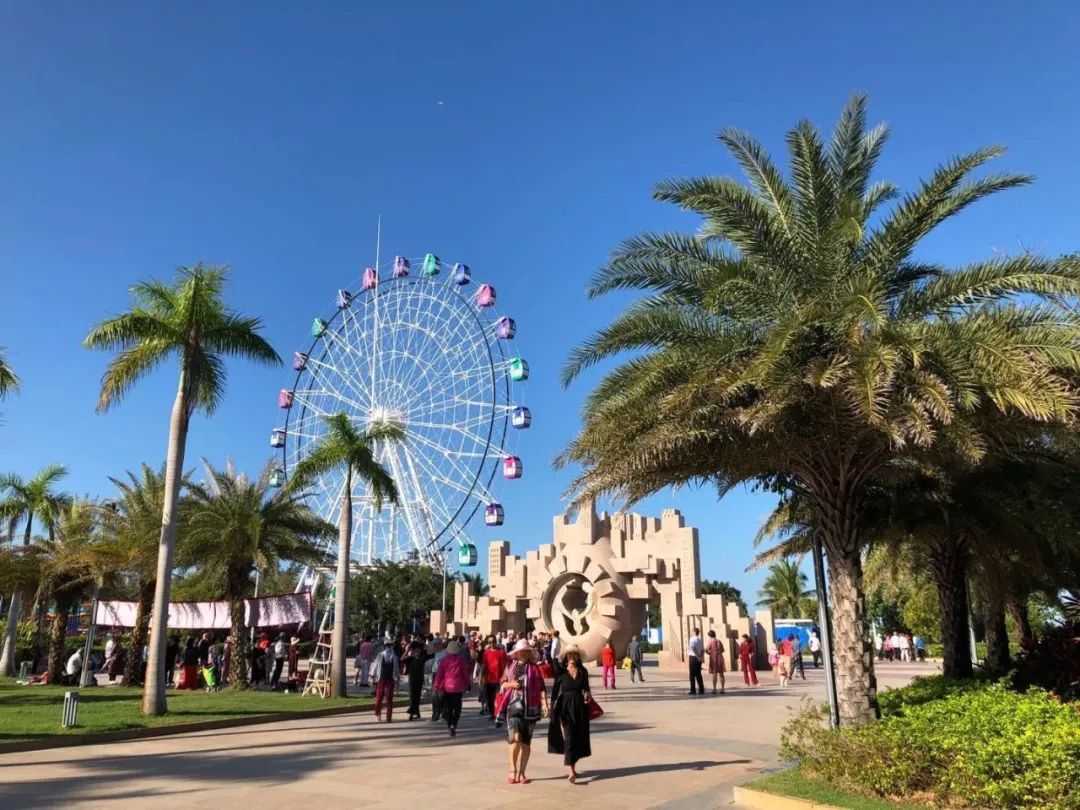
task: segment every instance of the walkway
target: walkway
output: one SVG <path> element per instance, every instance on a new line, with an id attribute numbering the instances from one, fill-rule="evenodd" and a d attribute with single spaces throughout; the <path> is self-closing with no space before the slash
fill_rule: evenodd
<path id="1" fill-rule="evenodd" d="M 782 724 L 804 696 L 824 697 L 821 673 L 808 670 L 808 680 L 783 691 L 771 683 L 770 672 L 757 690 L 736 685 L 726 696 L 689 697 L 683 680 L 647 667 L 648 683 L 631 685 L 622 671 L 617 692 L 595 691 L 607 714 L 593 725 L 593 757 L 581 763 L 582 780 L 575 787 L 564 782 L 561 758 L 546 754 L 545 724 L 539 727 L 529 775 L 535 782 L 526 786 L 506 784 L 506 748 L 504 738 L 479 717 L 475 697 L 468 698 L 458 737 L 450 741 L 443 724 L 404 721 L 402 711 L 391 725 L 376 724 L 371 713 L 311 719 L 132 742 L 108 744 L 0 756 L 0 808 L 82 807 L 143 808 L 150 803 L 171 808 L 246 807 L 268 810 L 312 806 L 324 808 L 423 808 L 437 801 L 444 807 L 503 808 L 510 801 L 527 797 L 533 808 L 561 807 L 568 801 L 623 808 L 704 809 L 729 804 L 732 785 L 774 762 Z M 879 668 L 879 681 L 898 686 L 916 674 L 933 672 L 935 665 L 885 665 Z"/>

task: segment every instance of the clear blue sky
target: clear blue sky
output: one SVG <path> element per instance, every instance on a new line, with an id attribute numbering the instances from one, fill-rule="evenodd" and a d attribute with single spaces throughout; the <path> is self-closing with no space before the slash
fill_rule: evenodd
<path id="1" fill-rule="evenodd" d="M 579 404 L 596 374 L 564 392 L 556 378 L 568 349 L 615 314 L 626 299 L 586 302 L 584 283 L 618 241 L 643 229 L 691 228 L 692 220 L 649 199 L 652 183 L 668 176 L 735 171 L 713 136 L 725 124 L 747 128 L 779 152 L 786 129 L 803 115 L 829 128 L 852 90 L 870 91 L 873 117 L 895 128 L 879 176 L 908 187 L 951 154 L 991 142 L 1012 147 L 999 167 L 1038 174 L 1039 184 L 981 205 L 925 241 L 924 256 L 953 263 L 1023 246 L 1056 253 L 1080 247 L 1074 198 L 1080 183 L 1077 65 L 1080 24 L 1071 4 L 963 3 L 460 3 L 5 3 L 0 7 L 0 338 L 25 387 L 2 407 L 0 468 L 28 475 L 49 461 L 69 464 L 72 492 L 107 495 L 107 476 L 163 457 L 176 368 L 157 373 L 107 416 L 93 413 L 98 381 L 107 358 L 79 347 L 90 324 L 127 306 L 131 282 L 201 260 L 231 265 L 230 302 L 265 319 L 265 334 L 284 356 L 302 344 L 310 322 L 373 256 L 375 215 L 383 214 L 385 251 L 462 258 L 499 289 L 500 304 L 519 321 L 519 344 L 533 366 L 527 395 L 536 421 L 521 448 L 527 477 L 503 489 L 507 536 L 519 552 L 546 540 L 566 482 L 548 463 L 576 429 Z M 269 457 L 268 431 L 277 421 L 274 396 L 287 373 L 233 364 L 227 400 L 213 420 L 195 419 L 188 457 L 233 458 L 253 472 Z M 752 597 L 762 576 L 745 573 L 753 530 L 771 506 L 767 497 L 735 492 L 719 504 L 710 490 L 658 496 L 639 511 L 677 505 L 701 531 L 704 576 L 731 580 Z"/>

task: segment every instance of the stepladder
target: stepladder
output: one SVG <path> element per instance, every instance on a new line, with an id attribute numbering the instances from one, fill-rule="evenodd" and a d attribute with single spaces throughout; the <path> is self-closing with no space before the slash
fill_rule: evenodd
<path id="1" fill-rule="evenodd" d="M 315 646 L 309 664 L 308 672 L 302 695 L 316 695 L 325 698 L 331 695 L 330 671 L 333 655 L 332 641 L 334 625 L 335 586 L 331 586 L 325 598 L 320 625 L 315 640 Z"/>

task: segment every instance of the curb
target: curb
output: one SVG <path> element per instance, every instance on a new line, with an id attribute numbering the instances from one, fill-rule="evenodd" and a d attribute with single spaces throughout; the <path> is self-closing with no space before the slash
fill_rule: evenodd
<path id="1" fill-rule="evenodd" d="M 58 735 L 4 743 L 0 743 L 0 754 L 15 753 L 88 745 L 148 739 L 197 732 L 272 723 L 290 720 L 300 720 L 373 711 L 373 704 L 336 707 L 298 712 L 276 712 L 247 717 L 229 718 L 111 732 Z"/>
<path id="2" fill-rule="evenodd" d="M 749 810 L 842 810 L 833 805 L 824 804 L 809 800 L 773 794 L 755 790 L 743 786 L 735 785 L 733 792 L 733 797 L 736 804 Z"/>

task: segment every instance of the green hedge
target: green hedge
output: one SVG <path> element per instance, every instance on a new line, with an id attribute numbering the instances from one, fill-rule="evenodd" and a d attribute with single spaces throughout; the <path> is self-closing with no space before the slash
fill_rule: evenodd
<path id="1" fill-rule="evenodd" d="M 931 677 L 883 695 L 884 719 L 859 729 L 828 730 L 824 707 L 808 706 L 783 729 L 781 756 L 799 761 L 804 767 L 832 783 L 871 795 L 906 798 L 925 797 L 941 804 L 980 807 L 1052 810 L 1080 810 L 1080 706 L 1062 703 L 1040 689 L 1017 695 L 1001 684 L 979 683 L 960 684 Z"/>

